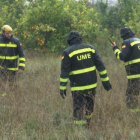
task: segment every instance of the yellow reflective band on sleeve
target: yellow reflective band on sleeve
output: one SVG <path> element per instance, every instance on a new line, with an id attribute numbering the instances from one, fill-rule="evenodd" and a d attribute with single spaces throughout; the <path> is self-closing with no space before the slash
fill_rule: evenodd
<path id="1" fill-rule="evenodd" d="M 68 74 L 70 75 L 73 75 L 80 74 L 92 71 L 96 70 L 96 66 L 92 66 L 94 67 L 91 67 L 79 70 L 72 71 Z"/>
<path id="2" fill-rule="evenodd" d="M 91 114 L 86 116 L 87 120 L 88 119 L 92 118 L 93 114 L 92 112 Z"/>
<path id="3" fill-rule="evenodd" d="M 60 82 L 68 82 L 68 79 L 70 78 L 60 78 Z"/>
<path id="4" fill-rule="evenodd" d="M 0 67 L 1 69 L 5 69 L 1 66 Z"/>
<path id="5" fill-rule="evenodd" d="M 71 53 L 69 55 L 70 58 L 77 54 L 86 52 L 90 52 L 95 53 L 95 50 L 90 48 L 84 48 L 86 49 L 82 49 L 74 51 Z"/>
<path id="6" fill-rule="evenodd" d="M 19 63 L 19 66 L 25 67 L 25 64 L 21 63 Z"/>
<path id="7" fill-rule="evenodd" d="M 25 61 L 25 58 L 19 58 L 20 61 Z"/>
<path id="8" fill-rule="evenodd" d="M 120 55 L 121 51 L 118 49 L 117 48 L 114 52 L 115 56 L 116 54 L 117 56 L 116 55 L 117 59 L 120 59 Z"/>
<path id="9" fill-rule="evenodd" d="M 85 120 L 80 120 L 78 121 L 74 121 L 74 124 L 83 125 L 87 123 L 87 121 Z"/>
<path id="10" fill-rule="evenodd" d="M 133 42 L 129 45 L 133 46 L 137 44 L 140 44 L 140 41 L 135 41 Z"/>
<path id="11" fill-rule="evenodd" d="M 126 65 L 124 66 L 130 65 L 135 63 L 139 63 L 140 62 L 140 58 L 138 59 L 133 60 L 123 63 Z"/>
<path id="12" fill-rule="evenodd" d="M 122 52 L 118 49 L 117 48 L 114 52 L 115 56 L 116 54 L 117 53 Z"/>
<path id="13" fill-rule="evenodd" d="M 0 56 L 0 59 L 6 59 L 6 57 L 4 56 Z"/>
<path id="14" fill-rule="evenodd" d="M 0 47 L 5 47 L 5 44 L 0 44 Z"/>
<path id="15" fill-rule="evenodd" d="M 139 112 L 140 110 L 140 109 L 136 108 L 138 109 L 129 109 L 130 112 Z"/>
<path id="16" fill-rule="evenodd" d="M 97 83 L 94 84 L 86 86 L 73 87 L 71 87 L 71 91 L 73 91 L 86 90 L 91 89 L 97 87 Z"/>
<path id="17" fill-rule="evenodd" d="M 120 52 L 118 52 L 117 55 L 117 59 L 120 59 Z"/>
<path id="18" fill-rule="evenodd" d="M 109 77 L 105 77 L 107 78 L 101 78 L 101 81 L 108 81 L 109 79 Z"/>
<path id="19" fill-rule="evenodd" d="M 17 68 L 7 68 L 7 70 L 17 71 L 19 69 Z"/>
<path id="20" fill-rule="evenodd" d="M 17 47 L 17 45 L 15 44 L 0 44 L 0 47 Z"/>
<path id="21" fill-rule="evenodd" d="M 99 71 L 99 74 L 102 75 L 107 74 L 107 71 L 105 70 L 103 71 Z"/>
<path id="22" fill-rule="evenodd" d="M 19 57 L 17 56 L 0 56 L 0 59 L 8 59 L 6 60 L 16 59 Z"/>
<path id="23" fill-rule="evenodd" d="M 66 86 L 60 86 L 60 90 L 66 90 Z"/>
<path id="24" fill-rule="evenodd" d="M 127 76 L 127 79 L 131 79 L 140 78 L 140 74 L 135 74 L 137 75 L 131 75 Z"/>

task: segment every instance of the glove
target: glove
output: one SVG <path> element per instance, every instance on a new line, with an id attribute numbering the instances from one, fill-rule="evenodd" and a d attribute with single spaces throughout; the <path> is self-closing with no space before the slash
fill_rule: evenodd
<path id="1" fill-rule="evenodd" d="M 103 84 L 105 90 L 108 91 L 112 89 L 112 87 L 109 81 L 101 83 Z"/>
<path id="2" fill-rule="evenodd" d="M 63 99 L 65 99 L 66 94 L 66 90 L 60 90 L 60 94 Z"/>

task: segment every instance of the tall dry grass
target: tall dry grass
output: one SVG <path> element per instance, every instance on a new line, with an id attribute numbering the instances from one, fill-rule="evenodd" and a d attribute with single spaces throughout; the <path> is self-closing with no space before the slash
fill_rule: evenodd
<path id="1" fill-rule="evenodd" d="M 112 90 L 108 92 L 105 91 L 100 81 L 99 74 L 98 77 L 98 84 L 96 97 L 95 102 L 94 114 L 92 119 L 90 128 L 88 129 L 81 127 L 76 127 L 72 124 L 73 120 L 72 115 L 72 99 L 69 86 L 68 84 L 67 96 L 65 100 L 62 99 L 59 94 L 59 86 L 60 64 L 60 57 L 28 55 L 26 59 L 26 72 L 22 75 L 18 75 L 17 80 L 18 86 L 16 90 L 12 92 L 8 86 L 6 90 L 7 96 L 0 96 L 0 139 L 3 140 L 140 140 L 140 126 L 139 128 L 140 119 L 139 118 L 140 114 L 130 113 L 127 109 L 125 105 L 125 91 L 127 86 L 127 82 L 125 70 L 123 64 L 115 59 L 115 57 L 111 58 L 102 58 L 105 63 L 112 86 Z"/>

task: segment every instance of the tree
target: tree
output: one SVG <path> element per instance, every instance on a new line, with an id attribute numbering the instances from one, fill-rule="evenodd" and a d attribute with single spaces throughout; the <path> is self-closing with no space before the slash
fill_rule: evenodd
<path id="1" fill-rule="evenodd" d="M 50 0 L 46 1 L 36 0 L 35 2 L 31 1 L 30 2 L 29 6 L 27 7 L 26 16 L 23 17 L 19 22 L 18 27 L 16 31 L 18 32 L 23 31 L 23 33 L 20 33 L 20 38 L 22 38 L 24 43 L 26 47 L 43 51 L 47 49 L 53 51 L 60 51 L 65 48 L 67 44 L 66 41 L 68 34 L 70 30 L 78 30 L 82 36 L 84 41 L 92 42 L 96 37 L 99 32 L 100 25 L 99 22 L 98 14 L 96 10 L 92 8 L 86 7 L 85 2 L 85 1 L 80 0 L 82 1 L 77 2 L 74 0 L 61 1 L 55 0 Z"/>
<path id="2" fill-rule="evenodd" d="M 0 13 L 1 17 L 0 19 L 1 23 L 0 21 L 0 26 L 4 26 L 2 25 L 6 24 L 10 25 L 13 29 L 18 26 L 18 22 L 20 18 L 22 18 L 23 13 L 24 15 L 24 9 L 23 9 L 25 1 L 26 0 L 19 0 L 21 1 L 15 0 L 1 0 L 0 3 Z"/>
<path id="3" fill-rule="evenodd" d="M 128 21 L 124 19 L 123 20 L 124 24 L 125 22 L 125 26 L 130 27 L 135 33 L 139 38 L 140 36 L 140 15 L 139 17 L 140 13 L 140 10 L 139 12 L 140 6 L 140 1 L 137 1 L 137 4 L 132 6 L 132 12 L 128 14 Z"/>

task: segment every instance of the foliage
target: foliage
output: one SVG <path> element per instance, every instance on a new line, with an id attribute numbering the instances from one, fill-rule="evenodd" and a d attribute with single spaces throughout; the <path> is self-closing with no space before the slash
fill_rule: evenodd
<path id="1" fill-rule="evenodd" d="M 140 0 L 118 0 L 118 4 L 114 5 L 116 6 L 108 7 L 107 4 L 108 3 L 98 2 L 96 6 L 100 14 L 100 18 L 102 19 L 100 19 L 102 26 L 102 28 L 107 28 L 110 32 L 112 36 L 113 34 L 113 32 L 117 29 L 119 29 L 125 26 L 126 23 L 129 22 L 130 19 L 129 18 L 132 13 L 133 15 L 134 10 L 136 6 L 138 7 L 140 6 L 137 6 L 139 1 Z"/>
<path id="2" fill-rule="evenodd" d="M 19 23 L 18 23 L 21 17 L 22 18 L 24 14 L 24 4 L 26 0 L 1 0 L 0 3 L 0 16 L 1 14 L 0 21 L 0 26 L 1 28 L 4 24 L 8 24 L 8 25 L 12 26 L 13 29 L 17 27 Z"/>
<path id="3" fill-rule="evenodd" d="M 134 32 L 137 36 L 138 37 L 140 37 L 140 16 L 139 18 L 140 13 L 139 8 L 140 8 L 139 4 L 140 6 L 140 1 L 137 3 L 138 4 L 132 7 L 132 12 L 128 14 L 130 15 L 128 17 L 129 19 L 127 23 L 126 20 L 122 20 L 127 24 L 124 25 L 130 27 Z"/>
<path id="4" fill-rule="evenodd" d="M 17 31 L 18 32 L 22 31 L 22 33 L 19 33 L 19 37 L 23 40 L 24 44 L 27 48 L 31 48 L 36 47 L 33 49 L 41 49 L 42 52 L 47 49 L 51 50 L 52 51 L 60 51 L 66 47 L 67 43 L 66 41 L 69 31 L 74 30 L 78 30 L 82 36 L 84 41 L 92 42 L 96 37 L 99 32 L 100 25 L 99 24 L 98 14 L 96 10 L 92 8 L 88 8 L 83 1 L 76 2 L 75 0 L 62 1 L 54 0 L 48 1 L 42 1 L 42 4 L 40 1 L 32 2 L 31 2 L 27 8 L 26 14 L 21 21 L 18 26 Z"/>

